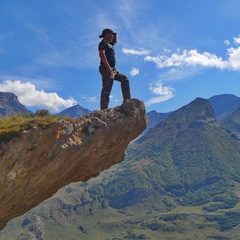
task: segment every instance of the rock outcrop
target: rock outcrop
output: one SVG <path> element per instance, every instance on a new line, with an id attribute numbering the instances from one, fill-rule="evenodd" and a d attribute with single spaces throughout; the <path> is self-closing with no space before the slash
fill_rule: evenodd
<path id="1" fill-rule="evenodd" d="M 136 99 L 131 99 L 118 107 L 102 111 L 98 111 L 82 117 L 73 122 L 69 122 L 62 120 L 43 129 L 33 128 L 29 131 L 21 132 L 8 141 L 0 143 L 0 187 L 1 191 L 0 200 L 0 229 L 2 229 L 10 219 L 23 214 L 46 199 L 50 197 L 60 188 L 72 182 L 81 181 L 86 181 L 93 177 L 97 176 L 100 172 L 123 160 L 125 155 L 125 151 L 129 143 L 141 134 L 146 127 L 147 121 L 144 103 Z"/>

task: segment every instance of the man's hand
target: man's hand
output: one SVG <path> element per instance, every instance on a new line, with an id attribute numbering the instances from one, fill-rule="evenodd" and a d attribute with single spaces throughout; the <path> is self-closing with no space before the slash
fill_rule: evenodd
<path id="1" fill-rule="evenodd" d="M 111 67 L 107 68 L 107 71 L 110 77 L 114 76 L 113 75 L 113 71 Z"/>

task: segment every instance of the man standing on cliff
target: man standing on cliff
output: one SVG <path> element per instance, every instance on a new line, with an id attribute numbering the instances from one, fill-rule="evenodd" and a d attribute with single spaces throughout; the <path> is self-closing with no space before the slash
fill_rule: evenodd
<path id="1" fill-rule="evenodd" d="M 104 39 L 99 43 L 98 48 L 99 53 L 100 61 L 99 71 L 102 76 L 102 85 L 100 105 L 101 110 L 106 109 L 108 108 L 109 100 L 109 98 L 113 83 L 114 80 L 121 82 L 121 88 L 123 97 L 123 101 L 125 101 L 131 98 L 129 82 L 128 77 L 118 71 L 115 67 L 116 63 L 114 48 L 114 44 L 115 45 L 117 41 L 117 36 L 116 38 L 117 33 L 112 30 L 107 28 L 102 31 L 102 34 L 98 37 Z"/>

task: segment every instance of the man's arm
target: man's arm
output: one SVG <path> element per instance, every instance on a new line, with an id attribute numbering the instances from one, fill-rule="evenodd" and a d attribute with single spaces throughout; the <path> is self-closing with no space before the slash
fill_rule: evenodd
<path id="1" fill-rule="evenodd" d="M 105 66 L 107 70 L 108 74 L 111 74 L 112 70 L 108 62 L 106 57 L 105 50 L 101 49 L 99 51 L 99 56 L 101 60 Z"/>

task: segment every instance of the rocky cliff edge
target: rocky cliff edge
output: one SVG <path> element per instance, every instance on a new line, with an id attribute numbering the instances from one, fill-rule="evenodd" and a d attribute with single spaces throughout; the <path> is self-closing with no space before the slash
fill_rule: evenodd
<path id="1" fill-rule="evenodd" d="M 136 99 L 131 99 L 118 107 L 102 111 L 98 111 L 82 117 L 73 122 L 69 122 L 62 120 L 54 124 L 50 124 L 45 129 L 33 128 L 28 131 L 21 132 L 8 141 L 0 143 L 0 187 L 1 191 L 0 198 L 0 229 L 4 228 L 7 222 L 13 218 L 23 214 L 54 194 L 59 189 L 72 182 L 81 181 L 86 181 L 115 164 L 123 161 L 125 155 L 125 151 L 129 143 L 141 134 L 147 125 L 145 109 L 144 103 Z"/>

